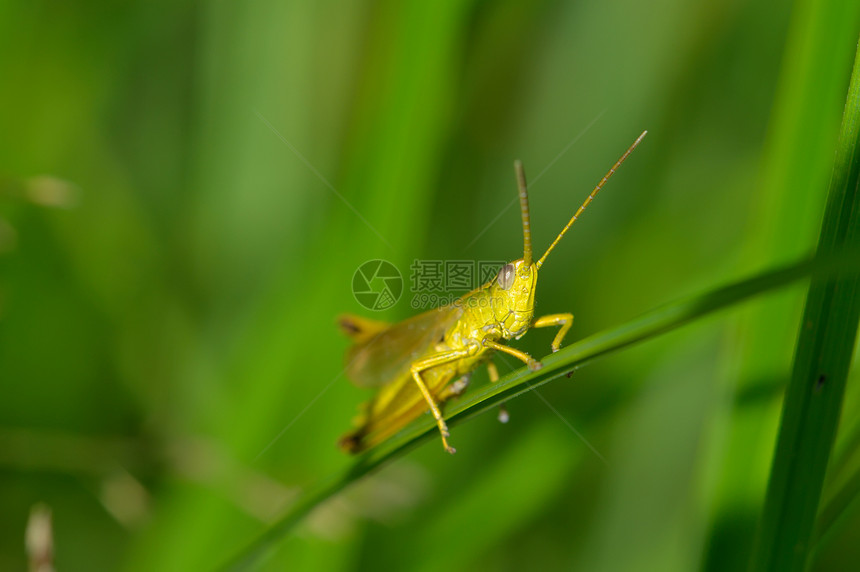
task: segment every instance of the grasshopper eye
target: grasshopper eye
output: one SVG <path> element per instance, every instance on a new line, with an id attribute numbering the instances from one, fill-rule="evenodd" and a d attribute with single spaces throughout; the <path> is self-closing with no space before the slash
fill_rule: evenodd
<path id="1" fill-rule="evenodd" d="M 515 275 L 515 269 L 513 264 L 507 264 L 499 271 L 497 279 L 500 287 L 504 290 L 508 290 L 512 285 L 514 281 Z"/>

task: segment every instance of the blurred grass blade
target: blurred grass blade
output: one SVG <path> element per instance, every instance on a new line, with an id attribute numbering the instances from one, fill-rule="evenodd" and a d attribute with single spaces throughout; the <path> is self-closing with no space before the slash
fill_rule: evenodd
<path id="1" fill-rule="evenodd" d="M 804 570 L 828 461 L 835 437 L 860 314 L 860 277 L 853 268 L 831 276 L 817 276 L 812 279 L 808 293 L 796 350 L 792 375 L 785 397 L 777 446 L 763 512 L 751 564 L 753 570 Z M 859 238 L 860 199 L 857 186 L 860 173 L 860 60 L 855 59 L 819 241 L 818 256 L 826 256 L 855 247 Z"/>
<path id="2" fill-rule="evenodd" d="M 850 523 L 850 518 L 860 507 L 860 425 L 855 425 L 854 431 L 845 441 L 842 458 L 835 457 L 831 460 L 820 509 L 816 520 L 812 543 L 813 558 L 836 536 L 839 531 Z"/>
<path id="3" fill-rule="evenodd" d="M 522 368 L 469 394 L 449 407 L 446 414 L 450 426 L 490 409 L 502 402 L 535 389 L 552 380 L 562 377 L 588 361 L 678 328 L 712 313 L 789 284 L 812 273 L 829 276 L 849 266 L 854 270 L 860 269 L 858 250 L 821 257 L 770 271 L 711 291 L 702 295 L 686 298 L 660 307 L 624 324 L 578 341 L 543 359 L 544 368 L 535 372 Z M 272 526 L 229 566 L 230 571 L 248 569 L 275 546 L 286 533 L 314 508 L 357 480 L 423 442 L 437 437 L 436 425 L 429 416 L 425 416 L 392 440 L 368 452 L 344 473 L 325 482 L 298 501 L 281 520 Z"/>

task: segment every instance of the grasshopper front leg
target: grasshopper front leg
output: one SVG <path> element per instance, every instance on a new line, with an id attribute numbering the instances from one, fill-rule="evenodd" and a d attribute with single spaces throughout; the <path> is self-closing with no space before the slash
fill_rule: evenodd
<path id="1" fill-rule="evenodd" d="M 448 453 L 454 454 L 456 450 L 448 444 L 447 439 L 450 435 L 446 424 L 436 401 L 431 394 L 421 376 L 421 372 L 431 368 L 458 360 L 469 355 L 469 350 L 452 350 L 452 351 L 440 353 L 418 361 L 413 363 L 411 367 L 412 376 L 424 398 L 427 402 L 435 419 L 441 435 L 443 446 Z"/>
<path id="2" fill-rule="evenodd" d="M 569 313 L 562 313 L 547 315 L 536 319 L 531 327 L 537 328 L 555 326 L 561 326 L 551 345 L 552 352 L 559 351 L 562 340 L 571 327 L 573 322 L 573 315 Z"/>
<path id="3" fill-rule="evenodd" d="M 526 363 L 530 370 L 535 371 L 539 370 L 542 366 L 541 362 L 537 361 L 533 357 L 526 353 L 516 349 L 496 342 L 485 338 L 482 342 L 482 346 L 506 353 Z"/>

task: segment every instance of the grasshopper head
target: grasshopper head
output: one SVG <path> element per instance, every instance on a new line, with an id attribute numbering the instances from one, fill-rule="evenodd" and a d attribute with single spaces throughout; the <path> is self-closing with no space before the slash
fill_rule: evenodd
<path id="1" fill-rule="evenodd" d="M 519 259 L 508 264 L 501 268 L 491 287 L 494 317 L 496 322 L 500 327 L 505 338 L 518 338 L 526 332 L 531 322 L 534 312 L 534 296 L 537 277 L 537 267 L 535 263 L 527 264 L 526 259 Z"/>

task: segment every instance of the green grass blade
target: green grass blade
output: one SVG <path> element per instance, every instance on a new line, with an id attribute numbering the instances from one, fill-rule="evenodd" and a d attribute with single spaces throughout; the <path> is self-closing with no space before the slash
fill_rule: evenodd
<path id="1" fill-rule="evenodd" d="M 543 359 L 544 368 L 536 372 L 522 368 L 469 394 L 446 411 L 449 425 L 455 425 L 512 398 L 530 391 L 565 375 L 588 361 L 678 328 L 693 321 L 766 292 L 785 286 L 814 272 L 830 275 L 849 264 L 855 269 L 860 267 L 860 257 L 854 252 L 823 257 L 813 261 L 806 261 L 761 274 L 714 290 L 706 294 L 683 299 L 658 308 L 624 324 L 578 341 Z M 347 471 L 321 484 L 298 501 L 281 520 L 272 526 L 229 566 L 230 571 L 248 569 L 274 547 L 292 527 L 317 506 L 362 477 L 427 440 L 437 438 L 436 425 L 429 416 L 424 416 L 387 443 L 365 454 Z"/>
<path id="2" fill-rule="evenodd" d="M 846 526 L 850 523 L 851 516 L 860 508 L 860 426 L 855 426 L 854 430 L 846 440 L 841 460 L 835 453 L 830 463 L 823 497 L 813 533 L 813 558 Z"/>
<path id="3" fill-rule="evenodd" d="M 752 570 L 802 570 L 806 565 L 810 539 L 817 512 L 828 461 L 835 437 L 860 314 L 860 278 L 855 273 L 844 271 L 839 275 L 813 277 L 808 293 L 797 345 L 792 376 L 785 397 L 777 446 L 756 545 L 751 564 Z M 859 238 L 860 197 L 857 189 L 860 175 L 860 60 L 855 60 L 818 247 L 818 255 L 828 255 L 854 246 Z"/>

